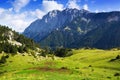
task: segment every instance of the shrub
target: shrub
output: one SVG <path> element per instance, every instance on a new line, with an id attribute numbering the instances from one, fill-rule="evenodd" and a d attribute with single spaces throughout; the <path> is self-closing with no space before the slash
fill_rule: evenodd
<path id="1" fill-rule="evenodd" d="M 61 69 L 66 69 L 67 70 L 69 68 L 65 67 L 61 67 Z"/>
<path id="2" fill-rule="evenodd" d="M 120 59 L 120 56 L 118 55 L 117 54 L 116 58 L 110 60 L 110 62 Z"/>
<path id="3" fill-rule="evenodd" d="M 120 55 L 118 55 L 117 54 L 116 59 L 120 59 Z"/>
<path id="4" fill-rule="evenodd" d="M 120 73 L 115 73 L 114 76 L 120 76 Z"/>
<path id="5" fill-rule="evenodd" d="M 9 58 L 9 55 L 6 55 L 5 58 Z"/>
<path id="6" fill-rule="evenodd" d="M 0 60 L 0 63 L 5 63 L 6 61 L 6 56 L 2 56 Z"/>
<path id="7" fill-rule="evenodd" d="M 87 66 L 90 67 L 92 67 L 92 65 Z"/>
<path id="8" fill-rule="evenodd" d="M 47 54 L 45 50 L 44 52 L 42 49 L 40 56 L 46 57 Z"/>
<path id="9" fill-rule="evenodd" d="M 20 53 L 24 53 L 24 48 L 25 47 L 21 46 L 19 47 L 18 48 L 18 52 Z"/>
<path id="10" fill-rule="evenodd" d="M 33 51 L 31 51 L 31 55 L 35 58 L 36 58 L 35 52 Z"/>
<path id="11" fill-rule="evenodd" d="M 79 67 L 75 67 L 75 69 L 79 69 Z"/>
<path id="12" fill-rule="evenodd" d="M 59 48 L 55 51 L 55 55 L 61 57 L 67 57 L 72 55 L 73 54 L 71 49 L 63 48 Z"/>

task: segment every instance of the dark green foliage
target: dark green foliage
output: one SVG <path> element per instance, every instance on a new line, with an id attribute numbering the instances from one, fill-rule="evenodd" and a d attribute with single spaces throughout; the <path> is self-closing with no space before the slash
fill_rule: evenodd
<path id="1" fill-rule="evenodd" d="M 35 52 L 32 51 L 31 54 L 35 59 L 36 57 Z"/>
<path id="2" fill-rule="evenodd" d="M 17 46 L 15 45 L 13 45 L 7 42 L 3 42 L 5 43 L 0 43 L 1 52 L 2 51 L 3 51 L 7 53 L 17 53 Z"/>
<path id="3" fill-rule="evenodd" d="M 63 57 L 67 57 L 73 55 L 73 54 L 71 49 L 63 48 L 57 48 L 53 50 L 48 47 L 45 48 L 45 49 L 40 52 L 41 53 L 40 56 L 46 57 L 46 55 L 52 58 L 53 60 L 54 56 Z"/>
<path id="4" fill-rule="evenodd" d="M 2 62 L 2 64 L 6 62 L 6 59 L 3 55 L 0 60 L 0 65 Z"/>
<path id="5" fill-rule="evenodd" d="M 61 67 L 61 69 L 64 69 L 68 70 L 68 68 L 66 67 Z"/>
<path id="6" fill-rule="evenodd" d="M 18 48 L 18 52 L 23 53 L 24 53 L 24 48 L 25 47 L 21 46 L 19 47 Z"/>
<path id="7" fill-rule="evenodd" d="M 35 50 L 36 47 L 40 47 L 35 43 L 34 42 L 34 41 L 28 38 L 27 38 L 21 34 L 19 34 L 18 38 L 17 36 L 15 40 L 23 44 L 24 45 L 26 45 L 26 47 L 31 49 Z M 17 33 L 17 35 L 18 35 L 18 34 Z"/>
<path id="8" fill-rule="evenodd" d="M 52 51 L 49 47 L 45 47 L 43 51 L 42 49 L 40 56 L 46 57 L 46 55 L 54 55 L 55 54 L 53 50 Z"/>
<path id="9" fill-rule="evenodd" d="M 42 49 L 40 56 L 46 57 L 47 54 L 45 50 L 44 52 Z"/>
<path id="10" fill-rule="evenodd" d="M 6 55 L 5 58 L 9 58 L 9 55 Z"/>
<path id="11" fill-rule="evenodd" d="M 10 49 L 10 53 L 17 53 L 18 50 L 16 45 L 14 46 L 10 46 L 12 47 L 8 49 Z"/>
<path id="12" fill-rule="evenodd" d="M 61 57 L 67 57 L 72 55 L 73 54 L 71 49 L 63 48 L 57 48 L 56 52 L 55 50 L 55 55 Z"/>
<path id="13" fill-rule="evenodd" d="M 18 52 L 21 53 L 28 52 L 29 50 L 29 48 L 23 46 L 19 46 L 18 48 Z"/>
<path id="14" fill-rule="evenodd" d="M 117 55 L 116 59 L 120 59 L 120 55 Z"/>
<path id="15" fill-rule="evenodd" d="M 29 48 L 25 47 L 24 46 L 23 51 L 28 52 L 29 50 Z"/>
<path id="16" fill-rule="evenodd" d="M 120 76 L 120 73 L 115 73 L 114 76 Z"/>
<path id="17" fill-rule="evenodd" d="M 50 54 L 54 55 L 55 53 L 55 51 L 49 47 L 47 47 L 44 49 L 46 54 Z"/>
<path id="18" fill-rule="evenodd" d="M 13 31 L 7 27 L 5 26 L 1 26 L 0 24 L 0 53 L 3 51 L 7 53 L 14 53 L 21 52 L 19 53 L 28 52 L 28 48 L 29 49 L 35 50 L 37 46 L 38 47 L 39 47 L 34 41 L 28 38 L 27 38 L 21 34 L 17 33 L 18 32 Z M 11 35 L 11 39 L 14 41 L 18 42 L 22 44 L 20 47 L 20 45 L 16 45 L 9 42 L 8 40 L 10 40 L 10 37 Z"/>
<path id="19" fill-rule="evenodd" d="M 4 64 L 5 63 L 7 58 L 9 58 L 9 55 L 3 56 L 5 55 L 3 55 L 0 60 L 0 64 Z"/>
<path id="20" fill-rule="evenodd" d="M 44 50 L 44 51 L 46 54 L 50 54 L 51 49 L 49 47 L 45 47 Z"/>
<path id="21" fill-rule="evenodd" d="M 110 60 L 110 62 L 117 61 L 115 60 L 120 60 L 120 55 L 117 55 L 116 58 Z"/>
<path id="22" fill-rule="evenodd" d="M 3 33 L 5 33 L 7 31 L 11 31 L 11 29 L 5 26 L 0 25 L 0 41 L 4 41 L 7 40 L 8 37 L 3 35 Z"/>
<path id="23" fill-rule="evenodd" d="M 92 65 L 87 66 L 90 67 L 92 67 Z"/>
<path id="24" fill-rule="evenodd" d="M 2 47 L 0 47 L 0 53 L 2 53 Z"/>

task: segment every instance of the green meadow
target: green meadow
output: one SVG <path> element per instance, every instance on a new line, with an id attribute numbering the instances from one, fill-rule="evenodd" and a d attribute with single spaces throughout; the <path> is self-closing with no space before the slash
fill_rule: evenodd
<path id="1" fill-rule="evenodd" d="M 46 57 L 38 56 L 35 58 L 31 55 L 29 54 L 25 54 L 9 55 L 9 58 L 6 59 L 6 63 L 2 64 L 0 64 L 0 80 L 120 80 L 120 59 L 119 54 L 120 56 L 120 50 L 108 50 L 90 49 L 79 49 L 77 50 L 73 49 L 73 55 L 68 57 L 61 58 L 59 57 L 54 57 L 54 59 L 50 57 Z M 4 54 L 4 56 L 6 55 L 5 53 L 1 53 L 0 55 L 0 59 Z"/>

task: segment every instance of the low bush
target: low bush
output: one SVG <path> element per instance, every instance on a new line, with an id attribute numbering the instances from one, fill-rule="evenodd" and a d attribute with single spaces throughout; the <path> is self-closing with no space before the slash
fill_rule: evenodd
<path id="1" fill-rule="evenodd" d="M 63 48 L 59 48 L 55 51 L 55 55 L 61 57 L 67 57 L 73 55 L 73 54 L 71 49 Z"/>
<path id="2" fill-rule="evenodd" d="M 9 58 L 9 56 L 7 54 L 6 56 L 2 56 L 0 60 L 0 64 L 4 64 L 5 63 L 7 58 Z"/>
<path id="3" fill-rule="evenodd" d="M 116 58 L 110 60 L 110 62 L 117 60 L 120 60 L 120 55 L 117 55 Z"/>
<path id="4" fill-rule="evenodd" d="M 114 76 L 120 76 L 120 73 L 115 73 Z"/>
<path id="5" fill-rule="evenodd" d="M 114 76 L 120 76 L 120 73 L 115 73 Z"/>

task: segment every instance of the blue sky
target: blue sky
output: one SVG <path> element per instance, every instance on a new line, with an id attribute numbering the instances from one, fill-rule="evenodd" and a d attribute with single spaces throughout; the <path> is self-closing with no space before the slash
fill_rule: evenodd
<path id="1" fill-rule="evenodd" d="M 0 0 L 0 24 L 9 26 L 11 28 L 14 30 L 18 31 L 19 32 L 23 32 L 25 28 L 29 26 L 30 24 L 30 23 L 39 18 L 40 19 L 48 12 L 55 9 L 62 10 L 66 8 L 71 8 L 84 9 L 88 10 L 92 12 L 103 12 L 116 11 L 120 11 L 120 0 Z"/>

